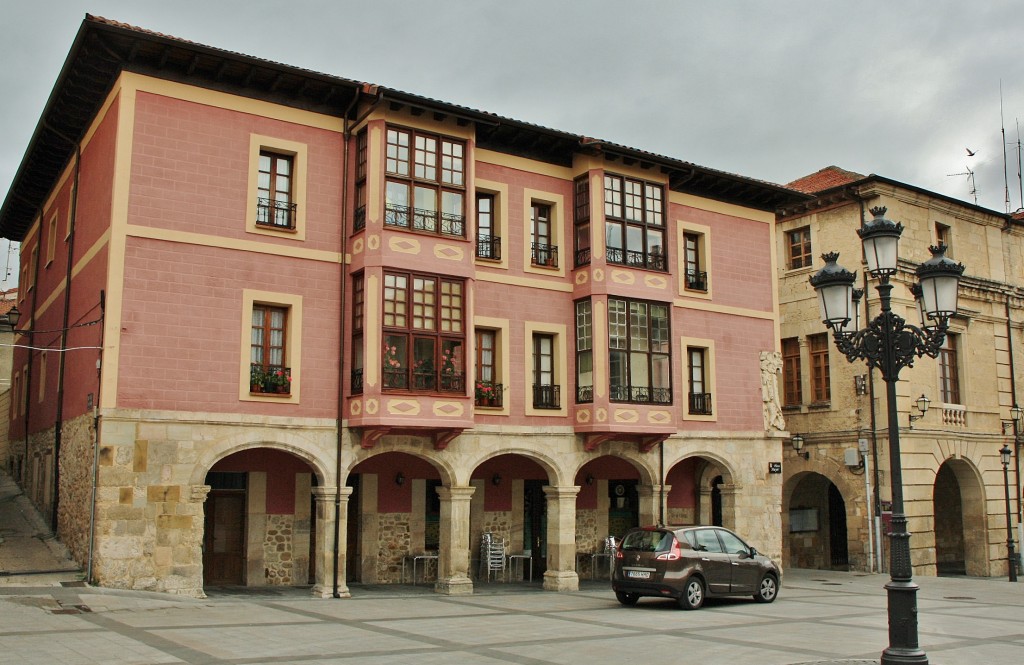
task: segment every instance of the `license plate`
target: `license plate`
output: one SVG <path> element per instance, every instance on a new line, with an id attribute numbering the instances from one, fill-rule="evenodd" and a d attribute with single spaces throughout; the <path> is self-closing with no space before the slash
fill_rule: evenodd
<path id="1" fill-rule="evenodd" d="M 631 578 L 642 579 L 649 579 L 651 574 L 650 571 L 629 570 L 627 573 L 627 577 Z"/>

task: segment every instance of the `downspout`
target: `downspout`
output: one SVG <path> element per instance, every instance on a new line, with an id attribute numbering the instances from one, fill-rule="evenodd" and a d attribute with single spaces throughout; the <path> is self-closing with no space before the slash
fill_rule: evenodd
<path id="1" fill-rule="evenodd" d="M 59 361 L 55 427 L 53 471 L 53 500 L 51 522 L 51 530 L 57 534 L 60 493 L 60 458 L 62 439 L 63 412 L 65 388 L 66 357 L 72 286 L 72 270 L 74 258 L 76 215 L 79 181 L 80 177 L 81 148 L 79 143 L 51 129 L 54 133 L 66 141 L 73 143 L 75 148 L 75 161 L 74 186 L 75 196 L 71 202 L 69 225 L 68 246 L 64 300 L 61 328 L 61 340 Z"/>
<path id="2" fill-rule="evenodd" d="M 29 438 L 33 365 L 33 344 L 28 344 L 26 364 L 26 371 L 23 379 L 24 411 L 22 480 L 23 487 L 27 486 L 28 480 L 29 448 Z M 39 261 L 37 258 L 32 280 L 32 294 L 28 327 L 28 332 L 21 332 L 28 340 L 32 340 L 31 331 L 35 324 L 38 301 L 38 293 Z M 39 225 L 41 230 L 43 222 L 43 212 L 41 206 L 38 210 Z M 41 253 L 41 232 L 36 240 L 38 249 Z M 31 264 L 32 249 L 29 253 L 29 264 Z M 21 396 L 15 395 L 16 400 Z"/>
<path id="3" fill-rule="evenodd" d="M 348 229 L 349 155 L 352 124 L 349 120 L 349 115 L 356 106 L 362 93 L 361 89 L 355 95 L 343 114 L 342 212 L 341 225 L 341 239 L 339 313 L 338 326 L 339 330 L 338 393 L 336 436 L 336 464 L 335 468 L 336 490 L 334 499 L 335 515 L 333 539 L 333 598 L 341 598 L 338 578 L 340 569 L 340 523 L 341 501 L 341 463 L 343 444 L 344 393 L 345 341 L 346 328 L 345 312 L 347 288 L 347 247 Z M 378 97 L 370 109 L 380 100 L 382 94 L 378 93 Z M 365 115 L 356 121 L 361 122 Z"/>
<path id="4" fill-rule="evenodd" d="M 93 585 L 93 563 L 95 544 L 95 530 L 97 505 L 100 441 L 100 427 L 101 417 L 99 409 L 102 385 L 103 349 L 104 344 L 105 290 L 100 290 L 100 336 L 97 363 L 97 389 L 95 399 L 93 404 L 94 450 L 92 472 L 92 484 L 87 566 L 86 581 Z"/>
<path id="5" fill-rule="evenodd" d="M 1024 537 L 1024 526 L 1021 519 L 1020 453 L 1020 433 L 1016 419 L 1013 422 L 1014 444 L 1014 462 L 1016 513 L 1018 532 L 1018 546 L 1020 546 Z M 1008 292 L 1005 306 L 1007 325 L 1006 329 L 1008 348 L 1008 357 L 1011 382 L 1011 400 L 1013 405 L 1018 406 L 1015 376 L 1015 368 L 1012 339 L 1012 311 L 1010 303 L 1010 296 Z M 1022 557 L 1018 563 L 1024 560 L 1024 552 L 1018 550 L 1018 557 Z"/>

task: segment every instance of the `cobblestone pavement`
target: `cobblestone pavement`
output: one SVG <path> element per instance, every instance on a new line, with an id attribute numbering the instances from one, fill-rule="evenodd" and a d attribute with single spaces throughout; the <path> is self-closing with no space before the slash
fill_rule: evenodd
<path id="1" fill-rule="evenodd" d="M 26 665 L 59 663 L 112 665 L 178 663 L 239 665 L 261 663 L 326 665 L 330 664 L 569 663 L 674 662 L 669 653 L 694 663 L 754 663 L 761 665 L 832 662 L 875 663 L 887 643 L 885 576 L 798 570 L 789 571 L 777 602 L 764 606 L 747 599 L 711 601 L 700 611 L 684 612 L 665 600 L 644 599 L 634 608 L 619 607 L 606 583 L 585 581 L 575 593 L 542 592 L 537 585 L 480 584 L 474 596 L 451 597 L 433 594 L 428 586 L 352 587 L 352 599 L 313 599 L 308 589 L 210 590 L 207 600 L 186 599 L 160 594 L 62 586 L 0 586 L 0 663 Z M 986 579 L 919 578 L 920 641 L 931 662 L 938 665 L 978 664 L 1017 665 L 1024 654 L 1024 586 Z"/>
<path id="2" fill-rule="evenodd" d="M 580 592 L 564 593 L 542 592 L 539 584 L 478 584 L 473 595 L 457 597 L 434 594 L 429 585 L 351 586 L 352 599 L 312 599 L 309 588 L 207 589 L 208 598 L 201 600 L 158 594 L 87 587 L 80 572 L 49 572 L 69 565 L 13 484 L 0 473 L 0 665 L 149 665 L 172 663 L 215 665 L 275 664 L 279 665 L 514 664 L 690 662 L 705 665 L 729 664 L 790 665 L 875 663 L 888 643 L 885 584 L 888 576 L 809 570 L 788 570 L 778 600 L 766 606 L 748 599 L 712 600 L 698 612 L 683 612 L 668 600 L 644 599 L 633 609 L 617 604 L 607 582 L 582 581 Z M 999 579 L 918 577 L 919 638 L 933 665 L 1016 665 L 1024 661 L 1024 586 Z"/>

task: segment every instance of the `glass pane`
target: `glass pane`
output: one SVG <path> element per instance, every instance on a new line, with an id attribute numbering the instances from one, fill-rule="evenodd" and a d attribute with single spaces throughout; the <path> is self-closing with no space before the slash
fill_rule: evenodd
<path id="1" fill-rule="evenodd" d="M 415 338 L 414 343 L 413 366 L 413 371 L 419 373 L 435 371 L 435 340 L 432 338 Z"/>
<path id="2" fill-rule="evenodd" d="M 649 350 L 648 337 L 647 307 L 646 303 L 638 303 L 634 302 L 630 304 L 630 348 L 634 351 L 645 351 Z"/>
<path id="3" fill-rule="evenodd" d="M 387 370 L 397 370 L 407 366 L 407 352 L 406 345 L 407 341 L 405 336 L 395 335 L 385 335 L 382 353 L 383 367 Z"/>
<path id="4" fill-rule="evenodd" d="M 612 388 L 612 398 L 621 398 L 621 396 L 615 394 L 615 388 L 624 387 L 628 386 L 627 373 L 627 356 L 625 352 L 621 351 L 611 351 L 609 355 L 609 365 L 610 385 Z"/>
<path id="5" fill-rule="evenodd" d="M 609 299 L 608 303 L 609 317 L 609 347 L 613 349 L 626 349 L 627 331 L 626 308 L 626 301 Z"/>
<path id="6" fill-rule="evenodd" d="M 440 370 L 443 376 L 452 376 L 464 373 L 464 363 L 463 344 L 461 340 L 442 340 L 441 347 L 441 363 Z"/>
<path id="7" fill-rule="evenodd" d="M 644 353 L 634 352 L 630 354 L 630 383 L 633 388 L 644 387 L 650 387 L 650 382 L 648 363 L 648 356 Z"/>
<path id="8" fill-rule="evenodd" d="M 389 181 L 386 187 L 386 205 L 409 206 L 409 189 L 406 184 Z"/>
<path id="9" fill-rule="evenodd" d="M 650 306 L 651 328 L 651 349 L 653 352 L 666 353 L 670 353 L 668 307 L 663 305 L 652 305 Z"/>
<path id="10" fill-rule="evenodd" d="M 606 247 L 613 249 L 623 249 L 623 240 L 622 225 L 619 223 L 606 223 Z"/>
<path id="11" fill-rule="evenodd" d="M 653 256 L 657 256 L 663 254 L 664 244 L 664 233 L 659 230 L 654 230 L 648 229 L 647 234 L 647 251 Z"/>
<path id="12" fill-rule="evenodd" d="M 446 214 L 457 215 L 461 216 L 463 213 L 463 198 L 462 194 L 455 192 L 446 192 L 442 192 L 442 212 Z"/>
<path id="13" fill-rule="evenodd" d="M 667 389 L 670 387 L 671 369 L 669 356 L 658 354 L 652 356 L 652 387 L 656 388 Z"/>
<path id="14" fill-rule="evenodd" d="M 634 252 L 644 253 L 643 239 L 644 231 L 642 227 L 631 225 L 627 225 L 627 249 Z"/>
<path id="15" fill-rule="evenodd" d="M 591 352 L 585 352 L 578 355 L 577 373 L 578 377 L 578 385 L 583 386 L 593 386 L 593 360 Z"/>
<path id="16" fill-rule="evenodd" d="M 436 191 L 432 189 L 428 189 L 421 187 L 415 187 L 415 206 L 417 209 L 435 211 L 436 209 Z"/>

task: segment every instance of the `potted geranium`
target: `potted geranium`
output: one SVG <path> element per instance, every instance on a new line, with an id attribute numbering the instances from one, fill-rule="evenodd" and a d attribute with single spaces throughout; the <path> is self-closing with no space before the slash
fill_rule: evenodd
<path id="1" fill-rule="evenodd" d="M 269 372 L 269 382 L 272 387 L 274 392 L 281 394 L 286 394 L 290 393 L 290 387 L 291 379 L 290 372 L 283 368 L 278 368 Z"/>
<path id="2" fill-rule="evenodd" d="M 257 364 L 252 364 L 250 374 L 250 392 L 257 393 L 264 393 L 267 380 L 267 373 L 261 365 Z"/>
<path id="3" fill-rule="evenodd" d="M 493 383 L 481 381 L 476 381 L 475 386 L 475 401 L 478 406 L 494 406 L 496 403 L 497 392 Z"/>

